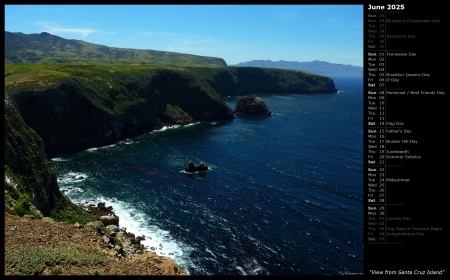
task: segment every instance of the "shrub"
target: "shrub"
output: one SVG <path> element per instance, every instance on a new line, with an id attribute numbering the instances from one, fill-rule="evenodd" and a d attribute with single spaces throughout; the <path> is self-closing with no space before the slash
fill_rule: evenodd
<path id="1" fill-rule="evenodd" d="M 24 193 L 19 198 L 17 203 L 13 208 L 13 209 L 19 216 L 30 215 L 34 216 L 35 218 L 39 218 L 39 216 L 35 213 L 30 211 L 30 207 L 32 204 L 32 202 L 28 194 Z"/>

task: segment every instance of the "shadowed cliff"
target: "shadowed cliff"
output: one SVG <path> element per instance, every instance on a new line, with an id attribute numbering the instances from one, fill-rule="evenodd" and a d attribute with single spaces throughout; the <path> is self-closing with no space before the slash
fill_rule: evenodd
<path id="1" fill-rule="evenodd" d="M 31 199 L 32 204 L 45 216 L 48 216 L 53 209 L 58 205 L 68 205 L 71 203 L 68 198 L 61 193 L 56 180 L 56 175 L 49 169 L 47 157 L 44 150 L 44 144 L 41 138 L 30 127 L 26 125 L 14 101 L 6 93 L 5 98 L 5 129 L 4 133 L 5 137 L 5 204 L 6 208 L 12 209 L 21 195 L 26 193 Z"/>
<path id="2" fill-rule="evenodd" d="M 123 139 L 161 128 L 166 125 L 185 124 L 196 122 L 224 121 L 233 119 L 232 111 L 218 94 L 208 84 L 198 77 L 181 68 L 161 67 L 135 67 L 69 66 L 37 65 L 7 65 L 5 78 L 6 90 L 16 102 L 26 124 L 35 130 L 44 141 L 46 151 L 48 155 L 73 152 L 88 148 L 107 145 Z"/>
<path id="3" fill-rule="evenodd" d="M 118 141 L 170 125 L 198 122 L 225 121 L 233 119 L 233 113 L 220 96 L 260 94 L 299 93 L 336 93 L 336 89 L 333 80 L 328 77 L 291 70 L 271 69 L 262 69 L 251 67 L 191 67 L 149 66 L 47 65 L 31 64 L 23 65 L 5 65 L 5 89 L 16 102 L 26 124 L 36 131 L 45 143 L 45 150 L 48 155 L 70 153 L 89 148 L 112 144 Z"/>

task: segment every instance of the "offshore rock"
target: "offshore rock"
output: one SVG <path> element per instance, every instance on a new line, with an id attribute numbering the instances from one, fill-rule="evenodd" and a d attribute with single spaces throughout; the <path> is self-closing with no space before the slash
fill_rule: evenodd
<path id="1" fill-rule="evenodd" d="M 193 162 L 189 162 L 187 166 L 184 169 L 184 171 L 188 173 L 205 172 L 209 169 L 204 163 L 200 163 L 197 167 Z"/>
<path id="2" fill-rule="evenodd" d="M 270 116 L 271 112 L 268 108 L 266 104 L 262 99 L 257 97 L 245 96 L 239 100 L 235 107 L 234 112 L 239 115 L 243 116 L 247 115 L 262 116 Z"/>

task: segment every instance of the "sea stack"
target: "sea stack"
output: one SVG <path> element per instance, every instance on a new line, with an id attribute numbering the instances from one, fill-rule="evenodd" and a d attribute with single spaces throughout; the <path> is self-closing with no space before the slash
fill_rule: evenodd
<path id="1" fill-rule="evenodd" d="M 237 115 L 244 116 L 270 116 L 271 112 L 268 108 L 266 104 L 262 99 L 257 97 L 245 96 L 240 99 L 236 105 L 234 111 Z"/>

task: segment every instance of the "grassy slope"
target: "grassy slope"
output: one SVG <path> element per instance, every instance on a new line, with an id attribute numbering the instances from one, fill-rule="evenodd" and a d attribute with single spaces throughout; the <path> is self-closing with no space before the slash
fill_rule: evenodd
<path id="1" fill-rule="evenodd" d="M 215 65 L 222 66 L 226 66 L 226 62 L 221 58 L 194 55 L 165 51 L 118 48 L 109 47 L 78 40 L 68 40 L 45 32 L 38 34 L 25 34 L 18 32 L 9 32 L 5 31 L 5 64 L 27 64 L 31 63 L 50 64 L 106 65 L 145 64 L 179 65 L 179 66 L 196 65 L 211 66 Z"/>

